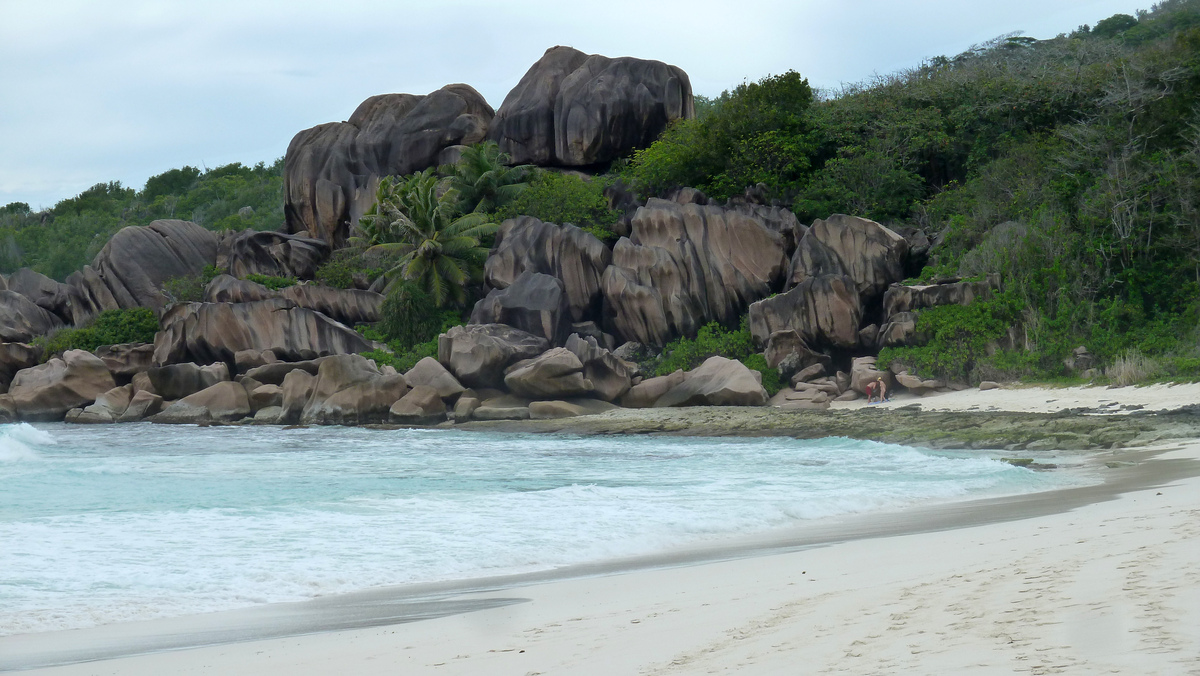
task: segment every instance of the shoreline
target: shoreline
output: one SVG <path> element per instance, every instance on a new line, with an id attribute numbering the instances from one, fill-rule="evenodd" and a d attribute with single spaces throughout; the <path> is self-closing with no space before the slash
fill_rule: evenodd
<path id="1" fill-rule="evenodd" d="M 1042 492 L 911 507 L 900 511 L 834 517 L 753 536 L 715 542 L 659 554 L 504 577 L 372 589 L 292 603 L 268 604 L 243 609 L 160 620 L 105 625 L 94 628 L 0 637 L 0 670 L 32 669 L 46 673 L 91 673 L 87 664 L 110 666 L 119 674 L 178 670 L 173 658 L 214 651 L 241 651 L 245 647 L 370 631 L 432 624 L 438 618 L 470 623 L 470 617 L 506 612 L 523 613 L 515 608 L 539 603 L 540 591 L 557 586 L 605 586 L 684 569 L 701 570 L 727 565 L 755 568 L 755 563 L 808 552 L 905 537 L 936 536 L 940 533 L 967 532 L 1000 524 L 1018 523 L 1117 500 L 1128 494 L 1200 476 L 1200 447 L 1175 445 L 1150 449 L 1086 453 L 1086 471 L 1103 473 L 1103 483 Z M 1166 457 L 1187 448 L 1195 451 L 1186 457 Z M 143 672 L 139 664 L 156 664 Z"/>

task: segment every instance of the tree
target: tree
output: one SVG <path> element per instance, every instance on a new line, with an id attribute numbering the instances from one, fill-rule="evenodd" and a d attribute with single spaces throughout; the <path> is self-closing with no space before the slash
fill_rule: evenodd
<path id="1" fill-rule="evenodd" d="M 497 143 L 492 140 L 465 148 L 457 163 L 444 169 L 449 176 L 448 185 L 458 193 L 458 207 L 462 213 L 481 212 L 492 212 L 510 202 L 526 188 L 534 169 L 533 165 L 506 166 L 511 158 L 501 151 Z"/>
<path id="2" fill-rule="evenodd" d="M 377 203 L 361 220 L 350 240 L 352 246 L 369 247 L 368 251 L 398 256 L 395 264 L 385 273 L 391 287 L 402 281 L 411 282 L 428 294 L 439 308 L 451 301 L 460 306 L 466 303 L 467 283 L 482 281 L 482 269 L 488 250 L 480 245 L 480 237 L 496 232 L 497 226 L 489 222 L 486 214 L 475 212 L 461 215 L 457 208 L 460 195 L 453 189 L 442 190 L 436 177 L 430 169 L 403 178 L 387 177 L 381 181 L 377 194 Z"/>

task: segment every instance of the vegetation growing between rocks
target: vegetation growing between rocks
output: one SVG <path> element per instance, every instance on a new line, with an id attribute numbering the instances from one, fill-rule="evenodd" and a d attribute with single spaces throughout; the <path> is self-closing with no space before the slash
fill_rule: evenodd
<path id="1" fill-rule="evenodd" d="M 152 343 L 159 328 L 159 322 L 153 311 L 147 308 L 133 308 L 108 310 L 101 313 L 83 327 L 65 328 L 54 333 L 34 340 L 34 344 L 42 348 L 43 362 L 68 350 L 77 349 L 92 351 L 101 346 L 128 343 Z"/>
<path id="2" fill-rule="evenodd" d="M 543 221 L 559 224 L 570 223 L 609 243 L 617 239 L 612 229 L 620 218 L 620 213 L 610 208 L 603 191 L 612 181 L 604 176 L 586 180 L 574 174 L 542 170 L 537 172 L 529 187 L 508 204 L 495 212 L 495 220 L 499 222 L 520 215 L 528 215 Z"/>
<path id="3" fill-rule="evenodd" d="M 198 302 L 203 301 L 206 286 L 216 277 L 224 272 L 215 266 L 211 265 L 205 267 L 199 275 L 172 278 L 163 283 L 163 292 L 171 303 Z"/>
<path id="4" fill-rule="evenodd" d="M 740 361 L 749 368 L 762 373 L 762 385 L 772 397 L 784 387 L 776 370 L 769 367 L 763 355 L 755 351 L 748 325 L 748 319 L 744 316 L 737 330 L 726 329 L 716 322 L 710 323 L 699 329 L 695 338 L 680 338 L 666 345 L 652 370 L 656 376 L 664 376 L 681 369 L 687 371 L 694 369 L 714 355 Z"/>
<path id="5" fill-rule="evenodd" d="M 246 275 L 244 279 L 264 286 L 272 290 L 278 290 L 292 286 L 298 283 L 297 279 L 293 277 L 286 277 L 272 276 L 254 273 Z"/>

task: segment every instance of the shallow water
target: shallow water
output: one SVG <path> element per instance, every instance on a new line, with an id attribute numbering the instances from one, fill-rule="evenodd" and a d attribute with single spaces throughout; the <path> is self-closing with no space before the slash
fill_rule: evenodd
<path id="1" fill-rule="evenodd" d="M 580 437 L 327 427 L 303 429 L 134 425 L 80 426 L 19 424 L 0 427 L 0 634 L 61 629 L 286 601 L 377 586 L 526 572 L 667 550 L 682 545 L 794 525 L 803 520 L 931 502 L 1053 489 L 1079 481 L 1066 473 L 1038 473 L 979 457 L 942 455 L 906 447 L 836 438 L 808 441 L 779 438 Z"/>

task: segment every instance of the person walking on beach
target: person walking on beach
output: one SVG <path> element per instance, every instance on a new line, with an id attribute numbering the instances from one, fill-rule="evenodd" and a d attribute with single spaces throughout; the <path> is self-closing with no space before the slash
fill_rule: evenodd
<path id="1" fill-rule="evenodd" d="M 868 383 L 865 388 L 867 396 L 867 404 L 871 404 L 876 394 L 877 388 L 878 390 L 877 382 L 873 381 Z"/>
<path id="2" fill-rule="evenodd" d="M 877 379 L 878 388 L 879 392 L 879 402 L 881 403 L 888 400 L 886 384 L 880 375 Z"/>

